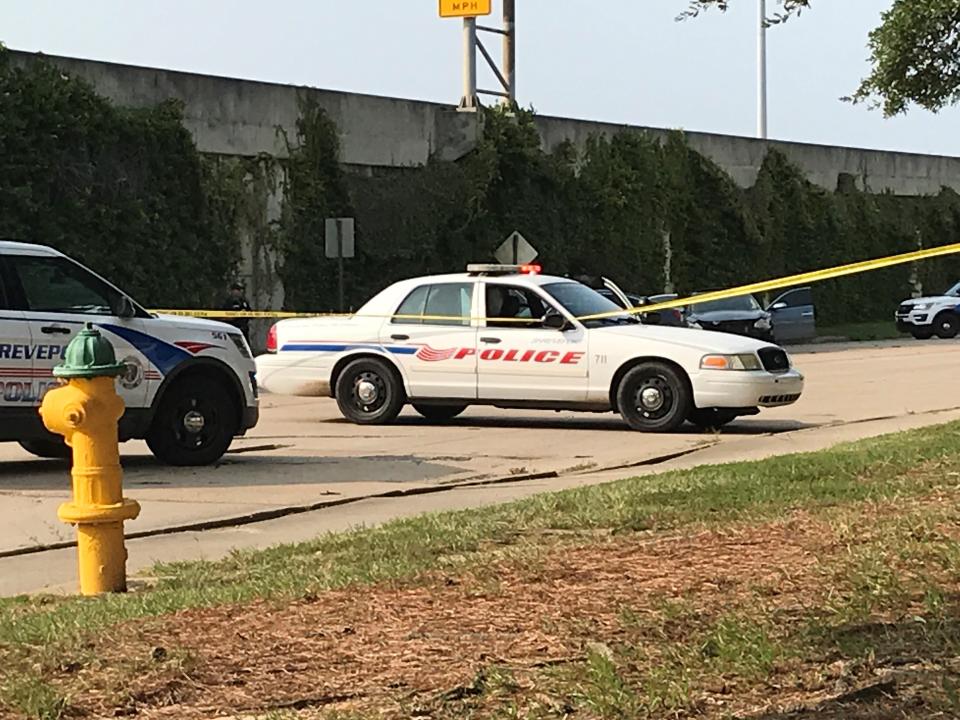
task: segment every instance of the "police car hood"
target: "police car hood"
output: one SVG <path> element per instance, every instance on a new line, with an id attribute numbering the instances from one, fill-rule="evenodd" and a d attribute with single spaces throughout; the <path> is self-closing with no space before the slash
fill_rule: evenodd
<path id="1" fill-rule="evenodd" d="M 643 342 L 656 341 L 703 351 L 708 353 L 731 354 L 755 352 L 764 347 L 772 347 L 770 343 L 743 336 L 713 331 L 701 330 L 672 326 L 642 325 L 631 325 L 627 326 L 613 326 L 597 328 L 591 331 L 595 333 L 610 334 Z"/>
<path id="2" fill-rule="evenodd" d="M 170 326 L 193 331 L 209 331 L 232 332 L 238 332 L 237 328 L 224 322 L 202 318 L 176 315 L 159 314 L 155 317 L 162 320 Z"/>
<path id="3" fill-rule="evenodd" d="M 942 295 L 940 296 L 928 296 L 906 300 L 901 303 L 903 305 L 908 305 L 912 306 L 917 304 L 930 303 L 955 303 L 960 305 L 960 297 L 951 295 Z"/>

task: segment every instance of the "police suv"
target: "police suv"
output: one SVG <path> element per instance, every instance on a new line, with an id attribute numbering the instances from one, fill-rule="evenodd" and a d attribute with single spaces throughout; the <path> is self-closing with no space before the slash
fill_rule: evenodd
<path id="1" fill-rule="evenodd" d="M 906 300 L 899 305 L 895 315 L 898 331 L 911 333 L 915 339 L 928 340 L 935 335 L 943 339 L 955 338 L 960 330 L 960 282 L 941 295 Z"/>
<path id="2" fill-rule="evenodd" d="M 37 409 L 47 389 L 59 383 L 52 375 L 73 335 L 89 321 L 112 343 L 118 359 L 126 364 L 126 372 L 118 379 L 117 389 L 127 408 L 119 423 L 120 439 L 145 438 L 156 458 L 173 465 L 205 465 L 219 460 L 235 436 L 254 426 L 259 418 L 254 362 L 245 338 L 234 328 L 223 323 L 191 318 L 153 315 L 102 278 L 52 248 L 4 240 L 0 248 L 0 441 L 18 441 L 25 449 L 40 457 L 65 457 L 68 451 L 61 439 L 45 430 Z"/>
<path id="3" fill-rule="evenodd" d="M 389 423 L 407 403 L 429 420 L 450 420 L 470 405 L 521 408 L 618 411 L 632 429 L 656 432 L 674 431 L 686 421 L 705 427 L 718 427 L 742 415 L 756 414 L 760 408 L 794 404 L 803 390 L 803 378 L 782 348 L 755 339 L 700 330 L 645 324 L 584 284 L 565 278 L 541 275 L 537 266 L 473 265 L 466 273 L 406 279 L 385 289 L 349 318 L 290 319 L 275 323 L 268 336 L 268 353 L 257 358 L 257 373 L 262 389 L 280 394 L 335 397 L 343 416 L 359 424 Z"/>

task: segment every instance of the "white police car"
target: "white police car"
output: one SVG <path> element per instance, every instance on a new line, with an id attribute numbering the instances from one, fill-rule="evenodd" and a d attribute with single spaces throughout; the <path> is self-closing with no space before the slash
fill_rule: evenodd
<path id="1" fill-rule="evenodd" d="M 645 325 L 593 290 L 570 279 L 523 272 L 522 266 L 468 266 L 468 273 L 416 278 L 399 282 L 382 291 L 349 318 L 290 319 L 275 323 L 268 336 L 269 353 L 256 358 L 260 387 L 279 394 L 335 397 L 345 418 L 364 424 L 392 422 L 406 402 L 431 421 L 453 418 L 470 405 L 522 408 L 619 411 L 632 428 L 644 431 L 674 431 L 686 421 L 713 428 L 742 415 L 756 414 L 759 408 L 792 404 L 802 395 L 803 378 L 780 347 L 751 338 L 683 328 Z"/>
<path id="2" fill-rule="evenodd" d="M 52 248 L 3 240 L 0 249 L 0 441 L 18 441 L 27 450 L 42 457 L 63 457 L 68 453 L 62 439 L 45 431 L 37 409 L 47 389 L 59 383 L 52 374 L 74 334 L 89 321 L 110 341 L 127 370 L 116 386 L 127 407 L 119 426 L 121 440 L 144 437 L 153 453 L 163 462 L 176 465 L 201 465 L 215 462 L 227 450 L 234 436 L 254 426 L 259 418 L 254 362 L 244 337 L 228 324 L 191 318 L 152 315 L 111 284 Z"/>
<path id="3" fill-rule="evenodd" d="M 909 332 L 914 338 L 924 340 L 929 339 L 935 335 L 943 339 L 955 338 L 960 330 L 960 282 L 941 295 L 906 300 L 900 304 L 895 314 L 897 327 L 900 332 Z"/>

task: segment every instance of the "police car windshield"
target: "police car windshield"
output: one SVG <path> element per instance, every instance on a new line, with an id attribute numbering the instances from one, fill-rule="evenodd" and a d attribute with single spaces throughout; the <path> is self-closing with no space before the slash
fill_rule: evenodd
<path id="1" fill-rule="evenodd" d="M 623 312 L 621 307 L 592 289 L 582 284 L 575 282 L 558 282 L 544 285 L 543 289 L 570 313 L 577 318 L 605 313 L 620 312 L 614 316 L 592 320 L 584 321 L 584 325 L 591 326 L 614 324 L 632 324 L 640 321 L 635 317 Z"/>
<path id="2" fill-rule="evenodd" d="M 947 296 L 960 296 L 960 283 L 958 283 L 944 293 Z"/>

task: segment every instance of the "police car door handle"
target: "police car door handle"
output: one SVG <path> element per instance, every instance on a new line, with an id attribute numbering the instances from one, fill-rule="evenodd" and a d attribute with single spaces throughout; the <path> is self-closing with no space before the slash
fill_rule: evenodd
<path id="1" fill-rule="evenodd" d="M 497 344 L 501 342 L 501 338 L 489 337 L 480 337 L 481 342 L 491 344 Z"/>
<path id="2" fill-rule="evenodd" d="M 43 326 L 40 331 L 45 334 L 70 334 L 71 332 L 70 328 L 55 326 Z"/>
<path id="3" fill-rule="evenodd" d="M 394 334 L 390 336 L 392 340 L 399 341 L 404 341 L 409 339 L 409 335 L 401 334 Z"/>

